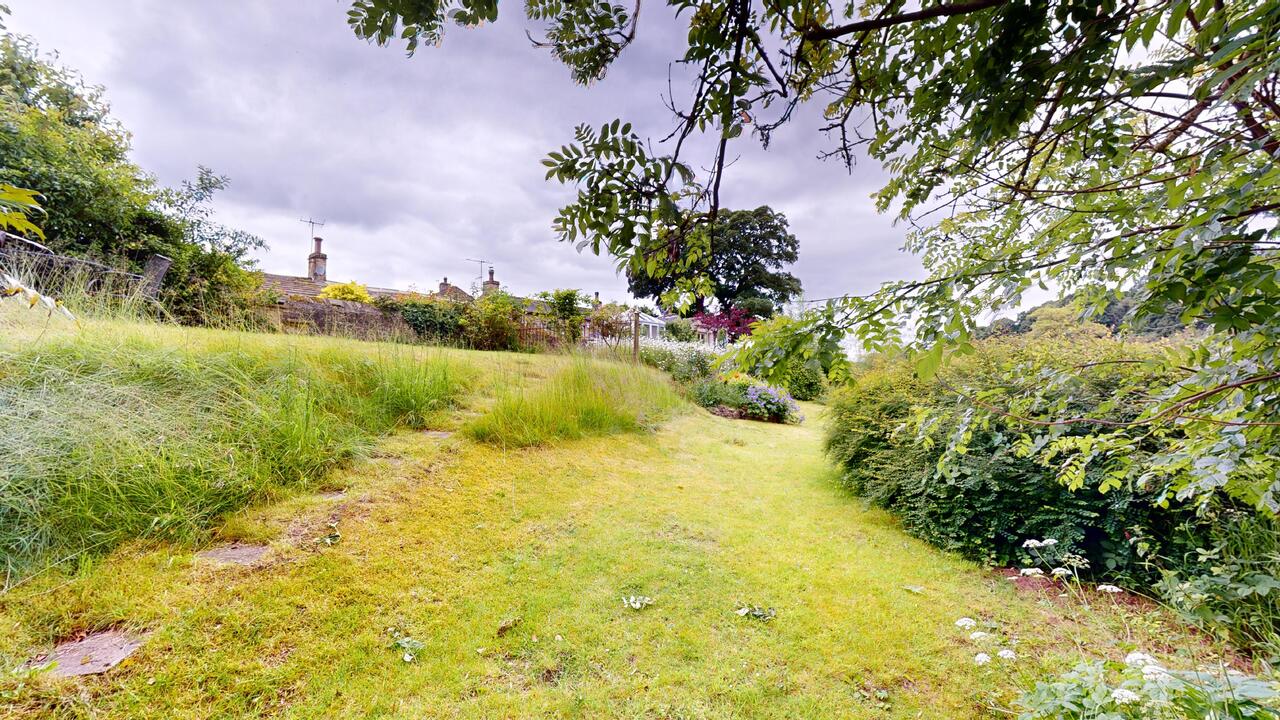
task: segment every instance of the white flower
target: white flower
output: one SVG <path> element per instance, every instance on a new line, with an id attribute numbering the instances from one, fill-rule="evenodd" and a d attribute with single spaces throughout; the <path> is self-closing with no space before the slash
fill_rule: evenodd
<path id="1" fill-rule="evenodd" d="M 1033 549 L 1042 547 L 1044 545 L 1041 541 L 1033 539 L 1026 539 L 1022 545 L 1023 548 Z"/>
<path id="2" fill-rule="evenodd" d="M 1101 584 L 1095 588 L 1100 592 L 1115 594 L 1123 592 L 1122 589 L 1114 585 L 1108 584 Z"/>
<path id="3" fill-rule="evenodd" d="M 1115 688 L 1111 694 L 1112 700 L 1118 704 L 1123 705 L 1138 703 L 1141 699 L 1138 694 L 1125 688 Z"/>
<path id="4" fill-rule="evenodd" d="M 1156 659 L 1150 655 L 1139 652 L 1131 652 L 1124 659 L 1125 664 L 1131 667 L 1143 667 L 1151 665 L 1158 665 Z"/>
<path id="5" fill-rule="evenodd" d="M 1069 577 L 1073 575 L 1073 573 L 1070 569 L 1062 567 L 1058 567 L 1051 570 L 1051 575 L 1056 578 Z"/>
<path id="6" fill-rule="evenodd" d="M 982 631 L 975 631 L 969 635 L 970 640 L 976 641 L 984 639 L 989 637 L 989 633 Z"/>
<path id="7" fill-rule="evenodd" d="M 1027 577 L 1040 576 L 1044 575 L 1043 570 L 1037 568 L 1031 567 L 1033 568 L 1022 568 L 1020 571 L 1020 575 Z"/>
<path id="8" fill-rule="evenodd" d="M 1009 649 L 1001 649 L 997 654 L 998 657 L 1004 660 L 1011 661 L 1016 659 L 1016 655 L 1013 650 Z"/>
<path id="9" fill-rule="evenodd" d="M 405 652 L 402 657 L 402 660 L 407 663 L 412 663 L 416 658 L 415 654 L 411 652 Z"/>
<path id="10" fill-rule="evenodd" d="M 1059 543 L 1057 539 L 1051 538 L 1045 538 L 1041 543 L 1042 546 L 1047 547 L 1051 547 Z"/>
<path id="11" fill-rule="evenodd" d="M 975 627 L 977 623 L 974 619 L 967 617 L 961 617 L 955 621 L 956 628 L 969 629 Z"/>
<path id="12" fill-rule="evenodd" d="M 991 656 L 986 653 L 979 653 L 974 656 L 974 660 L 975 664 L 980 666 L 988 664 L 991 660 Z"/>
<path id="13" fill-rule="evenodd" d="M 624 606 L 637 611 L 653 604 L 653 599 L 646 596 L 626 596 L 622 598 Z"/>
<path id="14" fill-rule="evenodd" d="M 1141 672 L 1145 678 L 1150 679 L 1164 678 L 1168 675 L 1168 671 L 1164 668 L 1154 663 L 1143 665 Z"/>

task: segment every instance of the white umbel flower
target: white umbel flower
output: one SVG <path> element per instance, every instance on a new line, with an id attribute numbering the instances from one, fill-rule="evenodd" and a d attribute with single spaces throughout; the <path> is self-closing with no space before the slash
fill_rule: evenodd
<path id="1" fill-rule="evenodd" d="M 974 656 L 974 663 L 980 666 L 985 665 L 991 662 L 991 656 L 986 653 L 979 653 Z"/>
<path id="2" fill-rule="evenodd" d="M 1111 584 L 1100 584 L 1095 588 L 1100 592 L 1112 594 L 1117 594 L 1123 592 L 1121 588 Z"/>
<path id="3" fill-rule="evenodd" d="M 1016 659 L 1016 655 L 1014 651 L 1010 649 L 1002 649 L 996 655 L 1003 660 L 1012 661 Z"/>
<path id="4" fill-rule="evenodd" d="M 961 617 L 955 621 L 955 625 L 959 628 L 968 629 L 975 627 L 977 623 L 974 619 L 967 617 Z"/>
<path id="5" fill-rule="evenodd" d="M 1072 570 L 1064 567 L 1058 567 L 1052 569 L 1050 574 L 1056 578 L 1070 577 L 1074 574 Z"/>
<path id="6" fill-rule="evenodd" d="M 1137 703 L 1141 700 L 1140 696 L 1131 690 L 1124 688 L 1116 688 L 1111 693 L 1111 697 L 1113 701 L 1120 705 L 1125 705 Z"/>
<path id="7" fill-rule="evenodd" d="M 969 639 L 974 641 L 978 641 L 989 637 L 989 633 L 982 631 L 975 631 L 969 635 Z"/>
<path id="8" fill-rule="evenodd" d="M 1153 656 L 1139 652 L 1131 652 L 1124 659 L 1125 664 L 1131 667 L 1145 667 L 1150 665 L 1155 666 L 1159 664 Z"/>
<path id="9" fill-rule="evenodd" d="M 1022 545 L 1023 548 L 1030 549 L 1035 549 L 1043 547 L 1043 543 L 1039 540 L 1033 539 L 1026 539 Z"/>
<path id="10" fill-rule="evenodd" d="M 1031 568 L 1023 568 L 1019 571 L 1021 576 L 1030 577 L 1043 576 L 1044 572 L 1039 568 L 1029 567 Z"/>

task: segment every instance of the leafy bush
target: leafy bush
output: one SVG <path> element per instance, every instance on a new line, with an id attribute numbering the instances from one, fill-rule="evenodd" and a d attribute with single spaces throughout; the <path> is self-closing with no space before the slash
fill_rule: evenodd
<path id="1" fill-rule="evenodd" d="M 944 474 L 938 468 L 944 449 L 912 433 L 909 422 L 920 410 L 954 405 L 954 397 L 941 386 L 919 382 L 908 363 L 891 361 L 878 363 L 831 396 L 827 450 L 843 469 L 843 481 L 852 491 L 897 514 L 908 531 L 946 549 L 986 563 L 1018 565 L 1024 556 L 1021 544 L 1026 537 L 1054 537 L 1089 560 L 1094 569 L 1113 577 L 1142 576 L 1142 559 L 1127 538 L 1132 527 L 1146 527 L 1150 534 L 1168 537 L 1178 520 L 1176 514 L 1155 507 L 1155 491 L 1121 487 L 1104 494 L 1092 486 L 1074 491 L 1058 482 L 1053 471 L 1018 453 L 1016 432 L 998 423 L 979 428 L 963 427 L 963 417 L 936 420 L 931 433 L 946 436 L 959 432 L 968 434 L 968 452 L 952 459 Z M 999 348 L 985 348 L 989 352 L 956 371 L 976 373 L 998 363 Z"/>
<path id="2" fill-rule="evenodd" d="M 693 400 L 699 405 L 706 408 L 724 407 L 739 409 L 746 403 L 745 386 L 728 383 L 718 378 L 711 378 L 702 380 L 693 385 L 690 392 Z"/>
<path id="3" fill-rule="evenodd" d="M 767 385 L 752 383 L 739 383 L 743 388 L 744 401 L 741 408 L 745 416 L 752 419 L 773 422 L 798 422 L 803 419 L 799 414 L 797 404 L 786 391 Z"/>
<path id="4" fill-rule="evenodd" d="M 816 362 L 798 364 L 789 370 L 786 377 L 785 386 L 790 393 L 795 399 L 805 401 L 815 401 L 825 394 L 827 387 L 827 378 Z"/>
<path id="5" fill-rule="evenodd" d="M 464 337 L 471 348 L 482 350 L 513 350 L 519 347 L 519 319 L 523 311 L 515 299 L 504 291 L 495 291 L 488 294 L 483 295 L 465 306 L 461 321 Z"/>
<path id="6" fill-rule="evenodd" d="M 326 286 L 317 296 L 319 298 L 357 302 L 367 304 L 373 304 L 373 299 L 365 286 L 355 281 L 344 283 L 337 283 Z"/>
<path id="7" fill-rule="evenodd" d="M 537 388 L 510 390 L 485 414 L 464 427 L 464 433 L 477 440 L 514 447 L 534 446 L 558 440 L 647 430 L 681 406 L 680 398 L 664 378 L 651 370 L 633 365 L 576 359 Z"/>
<path id="8" fill-rule="evenodd" d="M 663 334 L 666 339 L 677 342 L 691 343 L 698 341 L 698 335 L 690 320 L 682 318 L 674 318 L 668 321 L 663 329 Z"/>
<path id="9" fill-rule="evenodd" d="M 546 321 L 562 341 L 570 345 L 576 345 L 581 338 L 590 305 L 590 298 L 578 289 L 557 289 L 539 293 L 538 297 L 541 301 L 538 308 L 539 315 Z"/>
<path id="10" fill-rule="evenodd" d="M 1246 509 L 1214 507 L 1199 513 L 1178 529 L 1173 542 L 1165 544 L 1167 549 L 1157 561 L 1162 575 L 1155 588 L 1159 596 L 1187 617 L 1239 646 L 1261 648 L 1274 661 L 1280 657 L 1280 530 L 1275 519 Z"/>
<path id="11" fill-rule="evenodd" d="M 827 450 L 843 469 L 843 482 L 856 493 L 895 513 L 908 531 L 944 548 L 987 563 L 1018 566 L 1027 559 L 1021 543 L 1027 537 L 1053 537 L 1089 563 L 1087 574 L 1161 597 L 1191 620 L 1246 649 L 1280 658 L 1280 542 L 1274 519 L 1224 495 L 1209 503 L 1179 502 L 1167 488 L 1149 478 L 1109 477 L 1101 464 L 1091 464 L 1064 475 L 1063 462 L 1047 463 L 1015 419 L 1001 416 L 973 422 L 975 395 L 959 396 L 965 387 L 982 387 L 993 378 L 1029 361 L 1086 367 L 1069 390 L 1070 413 L 1079 417 L 1100 416 L 1114 422 L 1133 418 L 1144 365 L 1132 360 L 1162 351 L 1162 345 L 1136 345 L 1087 331 L 1064 338 L 1058 331 L 984 341 L 976 353 L 948 367 L 941 382 L 921 383 L 907 361 L 881 358 L 869 363 L 849 384 L 831 395 Z M 1087 432 L 1087 427 L 1064 425 L 1055 430 L 1056 442 L 1070 442 Z"/>
<path id="12" fill-rule="evenodd" d="M 398 312 L 419 338 L 434 342 L 462 342 L 464 334 L 463 321 L 465 305 L 442 298 L 417 295 L 404 295 L 388 300 L 380 298 L 374 303 L 383 309 Z"/>

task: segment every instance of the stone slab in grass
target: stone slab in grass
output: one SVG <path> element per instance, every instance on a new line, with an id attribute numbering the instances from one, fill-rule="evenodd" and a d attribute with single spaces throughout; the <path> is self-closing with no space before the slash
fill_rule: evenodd
<path id="1" fill-rule="evenodd" d="M 197 554 L 198 558 L 218 563 L 249 567 L 258 565 L 269 549 L 267 545 L 243 544 L 236 544 L 208 549 Z"/>
<path id="2" fill-rule="evenodd" d="M 116 630 L 111 630 L 90 635 L 79 640 L 60 644 L 50 653 L 27 662 L 27 668 L 39 668 L 52 665 L 47 674 L 55 677 L 72 677 L 105 673 L 133 654 L 143 643 L 143 637 Z"/>

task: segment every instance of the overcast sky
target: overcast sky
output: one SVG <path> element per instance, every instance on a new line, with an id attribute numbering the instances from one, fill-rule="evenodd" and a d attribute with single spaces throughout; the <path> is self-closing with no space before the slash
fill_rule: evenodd
<path id="1" fill-rule="evenodd" d="M 573 188 L 545 182 L 540 160 L 547 152 L 569 141 L 575 124 L 623 118 L 656 140 L 668 132 L 672 119 L 662 104 L 670 62 L 682 49 L 669 18 L 642 16 L 639 36 L 604 81 L 585 89 L 572 83 L 565 68 L 527 42 L 521 4 L 509 2 L 497 24 L 476 30 L 450 29 L 443 45 L 406 58 L 403 49 L 370 47 L 346 27 L 347 0 L 10 0 L 9 30 L 30 35 L 93 83 L 105 86 L 114 113 L 133 134 L 134 160 L 166 185 L 176 185 L 203 164 L 231 178 L 232 187 L 215 202 L 220 221 L 262 236 L 270 248 L 259 257 L 262 270 L 305 275 L 309 231 L 299 218 L 323 219 L 330 278 L 387 287 L 433 289 L 443 275 L 466 288 L 478 277 L 473 257 L 494 261 L 498 279 L 517 294 L 564 286 L 599 292 L 608 299 L 624 299 L 626 284 L 609 258 L 580 253 L 556 240 L 550 226 L 558 208 L 573 197 Z M 721 197 L 728 208 L 752 208 L 765 203 L 786 214 L 800 243 L 800 260 L 794 269 L 810 298 L 871 290 L 882 281 L 920 275 L 918 261 L 900 252 L 904 229 L 875 211 L 869 196 L 884 180 L 878 165 L 865 159 L 850 176 L 840 164 L 814 159 L 825 143 L 814 121 L 801 120 L 777 135 L 767 153 L 755 142 L 738 142 L 739 159 L 725 179 Z M 678 98 L 688 90 L 677 82 Z"/>

